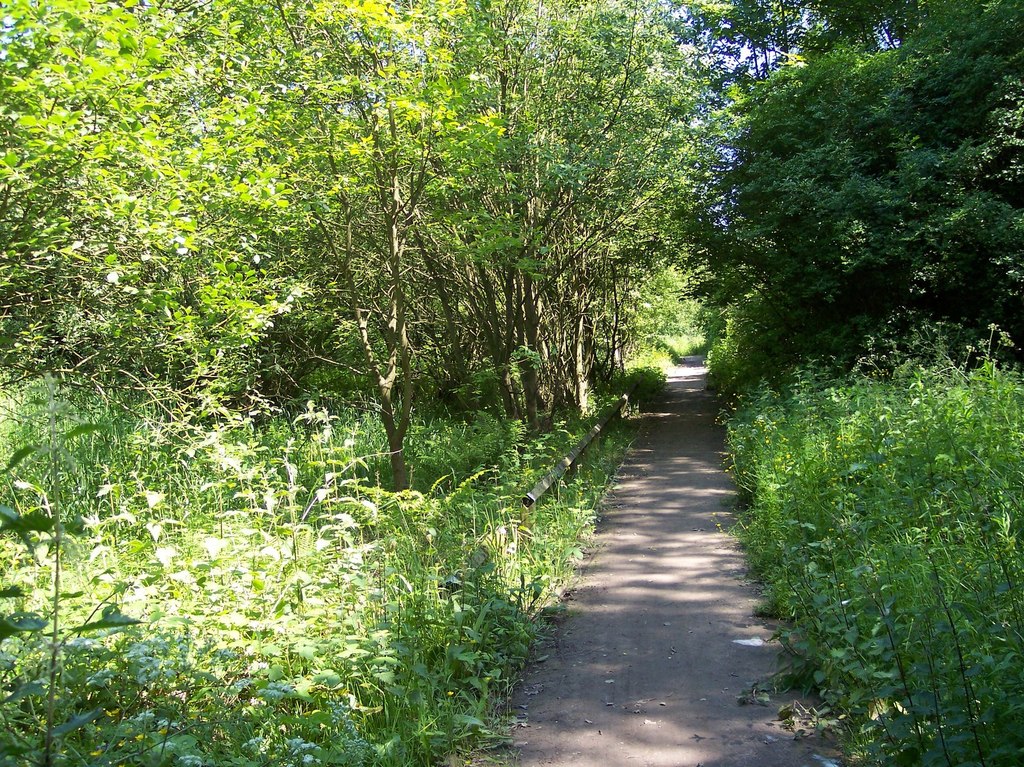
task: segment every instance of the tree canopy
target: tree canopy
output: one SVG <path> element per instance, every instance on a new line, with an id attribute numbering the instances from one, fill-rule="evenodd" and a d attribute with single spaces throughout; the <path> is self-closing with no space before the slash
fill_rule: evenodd
<path id="1" fill-rule="evenodd" d="M 806 24 L 803 40 L 809 47 L 777 62 L 773 71 L 733 89 L 729 113 L 734 137 L 709 153 L 717 164 L 700 205 L 684 214 L 696 245 L 691 262 L 706 273 L 706 294 L 729 307 L 718 358 L 738 386 L 814 358 L 847 365 L 867 352 L 892 344 L 903 347 L 923 327 L 934 327 L 965 343 L 990 337 L 992 325 L 1016 340 L 1024 337 L 1020 271 L 1024 258 L 1020 152 L 1024 14 L 1015 2 L 933 2 L 926 4 L 872 5 L 874 15 L 851 27 L 855 5 L 834 17 L 828 4 L 808 4 L 804 19 L 822 11 L 823 25 Z M 857 27 L 876 31 L 866 37 Z"/>
<path id="2" fill-rule="evenodd" d="M 108 388 L 158 389 L 206 412 L 256 407 L 316 390 L 376 400 L 388 431 L 397 485 L 405 485 L 402 447 L 414 401 L 426 399 L 468 407 L 495 407 L 538 428 L 559 408 L 586 409 L 590 384 L 613 374 L 630 339 L 627 298 L 651 266 L 669 254 L 656 224 L 685 182 L 683 170 L 694 132 L 687 121 L 698 92 L 690 58 L 676 43 L 677 20 L 671 8 L 612 0 L 595 4 L 499 2 L 295 2 L 206 4 L 27 2 L 5 4 L 2 148 L 3 273 L 0 294 L 5 378 L 9 381 L 53 370 Z"/>
<path id="3" fill-rule="evenodd" d="M 0 336 L 6 381 L 57 369 L 81 381 L 183 397 L 207 413 L 279 402 L 315 389 L 378 402 L 397 457 L 417 399 L 460 408 L 494 407 L 539 429 L 559 408 L 586 409 L 590 385 L 613 375 L 630 343 L 634 292 L 658 264 L 679 262 L 711 304 L 725 308 L 716 358 L 738 384 L 815 358 L 845 365 L 873 348 L 902 343 L 922 325 L 974 340 L 994 325 L 1014 339 L 1021 337 L 1021 11 L 1010 1 L 897 0 L 883 3 L 740 0 L 672 6 L 608 0 L 596 4 L 447 1 L 395 5 L 367 2 L 197 4 L 17 2 L 4 5 L 2 86 Z"/>

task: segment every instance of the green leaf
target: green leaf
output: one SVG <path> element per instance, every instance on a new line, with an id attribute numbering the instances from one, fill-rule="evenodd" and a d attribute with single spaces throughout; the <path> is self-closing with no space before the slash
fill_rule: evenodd
<path id="1" fill-rule="evenodd" d="M 17 450 L 10 459 L 6 467 L 7 472 L 11 470 L 27 457 L 39 449 L 38 445 L 26 445 Z"/>
<path id="2" fill-rule="evenodd" d="M 53 520 L 40 511 L 34 511 L 23 516 L 10 507 L 0 505 L 0 530 L 10 530 L 20 534 L 30 532 L 49 532 L 53 526 Z"/>
<path id="3" fill-rule="evenodd" d="M 115 606 L 111 605 L 104 609 L 100 618 L 81 625 L 71 630 L 74 633 L 79 633 L 103 629 L 117 629 L 139 624 L 139 620 L 125 615 Z"/>
<path id="4" fill-rule="evenodd" d="M 7 704 L 15 702 L 31 696 L 40 696 L 45 694 L 45 688 L 41 683 L 33 681 L 20 685 L 9 695 L 3 699 L 2 703 Z"/>
<path id="5" fill-rule="evenodd" d="M 318 649 L 316 645 L 308 642 L 303 642 L 296 646 L 296 652 L 299 656 L 311 661 L 315 659 L 317 654 Z"/>
<path id="6" fill-rule="evenodd" d="M 326 669 L 316 673 L 313 678 L 314 683 L 321 684 L 330 688 L 336 688 L 341 686 L 343 681 L 340 675 L 335 671 L 331 669 Z"/>
<path id="7" fill-rule="evenodd" d="M 5 505 L 0 505 L 0 530 L 5 529 L 13 529 L 16 524 L 20 521 L 21 517 L 15 510 Z"/>
<path id="8" fill-rule="evenodd" d="M 32 532 L 49 532 L 53 526 L 53 520 L 48 517 L 40 511 L 33 512 L 27 515 L 21 515 L 13 509 L 0 504 L 0 531 L 9 531 L 14 533 L 30 551 L 34 549 L 34 542 L 28 534 Z"/>
<path id="9" fill-rule="evenodd" d="M 13 636 L 18 633 L 41 631 L 48 625 L 46 621 L 34 614 L 28 613 L 16 613 L 9 615 L 0 617 L 0 640 Z"/>
<path id="10" fill-rule="evenodd" d="M 97 708 L 76 716 L 53 729 L 53 735 L 60 737 L 82 727 L 100 716 L 102 713 L 102 708 Z"/>
<path id="11" fill-rule="evenodd" d="M 22 516 L 22 523 L 25 530 L 35 532 L 48 532 L 52 530 L 54 525 L 54 520 L 41 511 L 38 510 Z"/>
<path id="12" fill-rule="evenodd" d="M 481 719 L 469 715 L 457 714 L 453 717 L 453 721 L 457 724 L 470 729 L 478 728 L 482 728 L 486 725 Z"/>
<path id="13" fill-rule="evenodd" d="M 103 429 L 102 425 L 86 423 L 77 426 L 65 433 L 64 438 L 69 441 L 81 436 L 90 434 Z"/>
<path id="14" fill-rule="evenodd" d="M 24 592 L 19 586 L 11 586 L 0 589 L 0 598 L 16 598 L 24 596 Z"/>

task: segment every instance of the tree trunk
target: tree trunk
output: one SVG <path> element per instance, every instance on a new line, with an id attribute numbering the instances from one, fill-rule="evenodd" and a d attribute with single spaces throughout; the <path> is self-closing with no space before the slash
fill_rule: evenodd
<path id="1" fill-rule="evenodd" d="M 586 413 L 589 406 L 589 371 L 586 332 L 586 314 L 581 312 L 577 323 L 574 344 L 574 396 L 576 406 L 581 413 Z"/>
<path id="2" fill-rule="evenodd" d="M 527 352 L 520 363 L 527 417 L 530 427 L 537 431 L 540 427 L 540 417 L 543 407 L 540 385 L 539 359 L 540 355 L 540 312 L 537 303 L 539 297 L 535 294 L 532 276 L 523 274 L 523 310 L 522 314 L 524 347 Z"/>
<path id="3" fill-rule="evenodd" d="M 408 473 L 404 453 L 404 440 L 410 423 L 413 394 L 411 362 L 412 351 L 408 336 L 404 288 L 401 269 L 406 242 L 402 216 L 403 209 L 398 174 L 391 174 L 382 207 L 386 223 L 388 296 L 386 306 L 376 309 L 384 321 L 381 333 L 387 356 L 383 359 L 377 360 L 371 335 L 368 311 L 364 309 L 352 266 L 356 254 L 353 239 L 353 210 L 345 207 L 345 251 L 339 254 L 327 226 L 320 221 L 328 245 L 338 258 L 351 300 L 367 371 L 373 379 L 380 399 L 382 424 L 387 435 L 394 490 L 400 491 L 408 488 Z M 400 394 L 396 403 L 396 386 L 400 386 Z"/>

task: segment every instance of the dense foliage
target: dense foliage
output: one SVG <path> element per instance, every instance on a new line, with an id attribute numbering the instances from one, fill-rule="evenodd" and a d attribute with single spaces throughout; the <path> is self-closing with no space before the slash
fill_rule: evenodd
<path id="1" fill-rule="evenodd" d="M 861 2 L 735 0 L 691 5 L 689 39 L 719 87 L 703 118 L 708 146 L 696 171 L 700 200 L 679 215 L 690 248 L 683 256 L 713 310 L 711 367 L 718 384 L 740 404 L 729 425 L 736 479 L 748 505 L 739 528 L 755 567 L 768 583 L 769 609 L 794 621 L 783 633 L 795 680 L 822 693 L 830 721 L 851 724 L 853 755 L 874 764 L 1013 765 L 1020 762 L 1022 721 L 1020 538 L 1022 384 L 1019 374 L 998 369 L 993 359 L 1012 364 L 1022 360 L 1024 233 L 1021 163 L 1024 6 L 1005 0 L 908 0 Z"/>
<path id="2" fill-rule="evenodd" d="M 722 384 L 735 390 L 765 377 L 775 378 L 808 360 L 830 361 L 840 370 L 864 354 L 891 346 L 906 348 L 906 339 L 924 327 L 936 328 L 960 347 L 986 337 L 993 322 L 1018 342 L 1024 337 L 1024 317 L 1020 302 L 1024 240 L 1020 154 L 1024 61 L 1019 41 L 1024 35 L 1024 11 L 1016 1 L 931 2 L 894 40 L 844 33 L 842 24 L 802 30 L 803 49 L 793 48 L 763 80 L 734 86 L 732 112 L 738 134 L 716 157 L 725 170 L 715 175 L 698 227 L 691 227 L 698 244 L 694 260 L 706 273 L 704 288 L 725 309 L 712 362 Z M 874 8 L 884 28 L 886 5 Z"/>
<path id="3" fill-rule="evenodd" d="M 1024 483 L 1024 379 L 988 364 L 973 372 L 908 370 L 889 382 L 861 376 L 842 383 L 803 382 L 784 398 L 767 392 L 751 400 L 729 425 L 736 480 L 751 504 L 740 528 L 758 570 L 767 580 L 773 609 L 795 620 L 782 636 L 792 654 L 797 681 L 817 688 L 835 711 L 850 714 L 865 739 L 861 744 L 880 764 L 1016 766 L 1024 749 L 1024 664 L 1024 595 L 1021 590 L 1024 567 L 1019 544 Z"/>
<path id="4" fill-rule="evenodd" d="M 609 387 L 621 392 L 627 360 L 675 361 L 705 344 L 693 325 L 707 321 L 714 377 L 731 394 L 769 383 L 731 423 L 737 479 L 753 504 L 742 529 L 777 609 L 798 621 L 787 639 L 801 670 L 837 709 L 855 714 L 878 762 L 1009 765 L 1021 747 L 1019 465 L 1022 382 L 989 361 L 1022 359 L 1024 68 L 1024 9 L 1018 0 L 704 0 L 679 6 L 648 1 L 280 0 L 197 2 L 7 0 L 0 16 L 0 548 L 0 758 L 12 764 L 424 764 L 490 734 L 486 712 L 525 655 L 537 614 L 568 567 L 593 508 L 573 491 L 525 516 L 516 503 L 525 482 L 577 433 Z M 977 372 L 896 372 L 922 336 L 967 358 Z M 808 361 L 826 378 L 859 366 L 879 374 L 829 385 L 801 379 Z M 634 374 L 648 392 L 663 380 L 651 369 Z"/>
<path id="5" fill-rule="evenodd" d="M 419 490 L 395 494 L 376 485 L 374 476 L 388 469 L 385 434 L 378 417 L 349 411 L 335 415 L 312 405 L 295 417 L 257 425 L 245 418 L 212 430 L 171 423 L 154 407 L 147 417 L 69 406 L 41 385 L 4 404 L 0 437 L 36 448 L 19 452 L 0 512 L 0 557 L 6 563 L 0 588 L 0 765 L 213 765 L 426 765 L 472 744 L 501 742 L 502 732 L 492 730 L 492 706 L 505 696 L 547 609 L 580 555 L 579 545 L 594 521 L 595 504 L 627 434 L 616 432 L 567 485 L 526 513 L 521 494 L 569 447 L 585 425 L 567 422 L 543 437 L 527 439 L 523 428 L 483 414 L 470 423 L 452 419 L 413 424 L 412 452 L 431 458 L 420 463 Z"/>
<path id="6" fill-rule="evenodd" d="M 399 4 L 359 0 L 188 3 L 11 0 L 0 11 L 0 557 L 0 762 L 13 765 L 426 764 L 488 736 L 488 714 L 524 658 L 539 615 L 576 556 L 608 467 L 525 516 L 518 501 L 530 482 L 584 428 L 579 419 L 604 403 L 594 387 L 624 386 L 627 356 L 680 324 L 645 323 L 645 309 L 678 281 L 663 269 L 670 251 L 658 225 L 683 184 L 694 90 L 688 55 L 675 44 L 673 11 L 655 4 L 436 0 Z M 639 376 L 651 390 L 662 380 L 648 371 Z"/>
<path id="7" fill-rule="evenodd" d="M 404 446 L 417 400 L 493 410 L 541 429 L 561 409 L 587 410 L 591 385 L 616 373 L 632 341 L 630 301 L 651 266 L 667 254 L 654 223 L 680 186 L 693 96 L 686 59 L 674 44 L 670 9 L 609 0 L 596 4 L 465 3 L 460 0 L 394 5 L 375 2 L 90 3 L 17 1 L 3 5 L 0 118 L 0 348 L 6 382 L 59 370 L 74 383 L 162 392 L 205 414 L 277 405 L 313 391 L 375 401 L 388 437 L 395 488 L 409 483 Z"/>

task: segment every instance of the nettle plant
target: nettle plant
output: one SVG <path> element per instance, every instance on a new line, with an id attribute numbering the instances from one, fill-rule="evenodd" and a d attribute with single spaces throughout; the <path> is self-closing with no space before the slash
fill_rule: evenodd
<path id="1" fill-rule="evenodd" d="M 5 610 L 0 615 L 0 683 L 5 693 L 0 714 L 4 735 L 0 736 L 0 759 L 48 766 L 58 762 L 63 738 L 101 716 L 103 708 L 69 706 L 73 665 L 65 663 L 69 648 L 87 643 L 87 634 L 124 628 L 139 622 L 121 613 L 116 601 L 121 591 L 116 584 L 93 579 L 91 589 L 69 590 L 64 580 L 63 559 L 71 526 L 63 516 L 63 474 L 71 458 L 68 448 L 77 439 L 98 429 L 94 424 L 78 424 L 64 430 L 66 410 L 57 400 L 55 380 L 45 380 L 46 443 L 38 445 L 26 445 L 15 451 L 6 468 L 10 475 L 24 463 L 37 462 L 39 482 L 14 477 L 12 484 L 20 509 L 0 504 L 0 530 L 6 535 L 0 549 L 13 564 L 0 587 Z"/>
<path id="2" fill-rule="evenodd" d="M 194 531 L 174 519 L 128 523 L 129 513 L 99 514 L 112 503 L 109 480 L 97 492 L 90 467 L 79 465 L 90 454 L 88 442 L 104 436 L 96 425 L 81 423 L 81 412 L 58 400 L 56 382 L 50 380 L 19 404 L 26 427 L 7 439 L 25 444 L 8 460 L 5 505 L 0 505 L 0 558 L 9 563 L 0 582 L 0 766 L 141 765 L 148 767 L 198 767 L 205 764 L 256 765 L 367 764 L 374 752 L 353 723 L 354 698 L 341 689 L 341 677 L 318 663 L 286 675 L 272 638 L 306 636 L 322 630 L 315 608 L 298 616 L 306 575 L 296 567 L 310 527 L 297 519 L 294 468 L 286 456 L 288 483 L 276 496 L 281 525 L 259 525 L 228 542 L 214 521 L 204 518 Z M 155 517 L 160 510 L 162 493 L 146 491 L 146 504 Z M 236 503 L 246 503 L 247 494 L 236 491 Z M 268 630 L 270 623 L 286 628 L 284 633 Z M 110 525 L 128 525 L 116 534 Z"/>
<path id="3" fill-rule="evenodd" d="M 138 407 L 127 418 L 91 399 L 63 406 L 50 382 L 9 396 L 0 427 L 0 442 L 19 446 L 5 471 L 0 556 L 4 561 L 0 663 L 0 767 L 141 765 L 145 767 L 371 765 L 390 767 L 433 764 L 448 754 L 498 739 L 487 722 L 527 654 L 538 618 L 579 554 L 579 540 L 593 524 L 593 506 L 610 466 L 589 468 L 522 519 L 520 496 L 533 474 L 578 437 L 573 424 L 531 443 L 520 443 L 516 426 L 440 422 L 428 447 L 413 452 L 435 459 L 416 478 L 425 486 L 432 473 L 445 472 L 428 491 L 392 492 L 371 484 L 378 431 L 360 415 L 327 413 L 311 406 L 291 422 L 174 422 L 150 418 Z M 465 476 L 469 466 L 498 462 Z"/>
<path id="4" fill-rule="evenodd" d="M 341 677 L 319 665 L 285 677 L 268 625 L 284 624 L 289 636 L 319 631 L 319 613 L 291 604 L 303 602 L 304 572 L 299 571 L 300 550 L 309 542 L 310 526 L 299 519 L 297 469 L 285 455 L 286 487 L 270 487 L 259 494 L 276 513 L 279 525 L 263 524 L 252 513 L 245 518 L 255 526 L 228 543 L 221 520 L 195 517 L 190 527 L 170 517 L 144 524 L 119 505 L 112 510 L 110 466 L 97 474 L 71 457 L 91 456 L 88 442 L 112 435 L 92 424 L 80 423 L 82 412 L 58 400 L 56 382 L 50 379 L 19 403 L 21 429 L 4 422 L 7 440 L 23 445 L 10 457 L 0 514 L 0 558 L 10 563 L 0 581 L 0 765 L 131 765 L 197 767 L 204 764 L 257 765 L 366 764 L 374 753 L 353 722 L 354 698 L 340 689 Z M 154 520 L 164 502 L 164 492 L 142 491 Z M 236 488 L 235 503 L 246 504 L 250 494 Z M 256 488 L 258 478 L 245 477 Z"/>
<path id="5" fill-rule="evenodd" d="M 859 377 L 824 386 L 809 381 L 783 397 L 764 392 L 730 424 L 736 479 L 751 500 L 740 529 L 758 571 L 767 579 L 772 608 L 794 621 L 780 636 L 792 656 L 792 681 L 815 687 L 829 705 L 857 724 L 857 738 L 871 763 L 933 767 L 1018 765 L 1022 751 L 1021 660 L 1024 643 L 1024 563 L 1020 543 L 1024 464 L 1021 460 L 1024 383 L 1019 374 L 986 363 L 975 370 L 909 368 L 887 380 Z"/>

